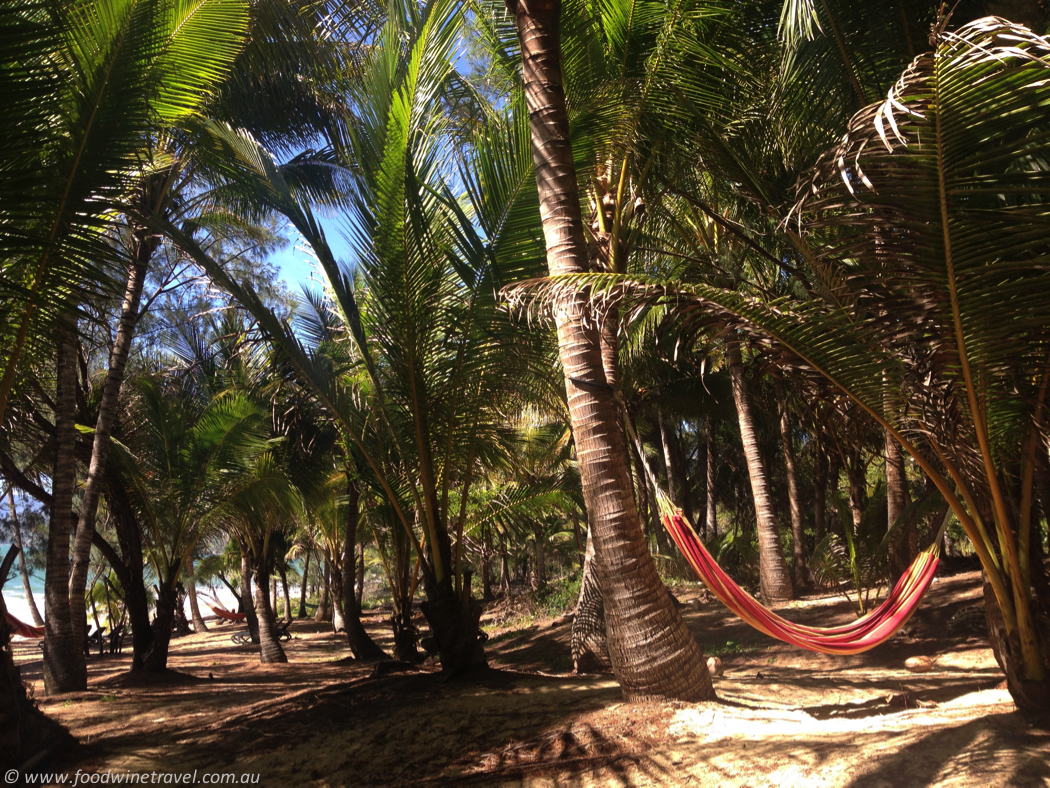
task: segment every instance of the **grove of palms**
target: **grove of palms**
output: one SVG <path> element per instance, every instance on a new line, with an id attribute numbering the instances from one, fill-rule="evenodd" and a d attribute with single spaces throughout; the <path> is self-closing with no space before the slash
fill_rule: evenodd
<path id="1" fill-rule="evenodd" d="M 1044 724 L 1050 711 L 1050 584 L 1046 569 L 1050 515 L 1050 280 L 1046 263 L 1050 182 L 1050 53 L 1045 6 L 1034 0 L 849 4 L 835 0 L 392 0 L 387 5 L 285 0 L 3 0 L 0 12 L 0 417 L 1 537 L 22 549 L 4 567 L 31 599 L 29 566 L 44 569 L 42 688 L 47 697 L 89 691 L 93 659 L 83 647 L 92 628 L 126 631 L 130 673 L 164 681 L 183 636 L 205 632 L 206 589 L 228 590 L 262 664 L 293 663 L 281 634 L 295 615 L 331 619 L 353 664 L 431 665 L 451 682 L 475 681 L 493 671 L 482 615 L 502 601 L 571 587 L 572 661 L 579 672 L 608 666 L 627 701 L 719 702 L 707 658 L 666 581 L 696 579 L 661 526 L 662 501 L 681 509 L 730 576 L 772 608 L 835 589 L 864 615 L 931 543 L 943 538 L 978 567 L 989 644 L 1018 712 Z M 20 768 L 61 736 L 30 699 L 0 616 L 0 761 Z M 298 293 L 277 280 L 274 260 L 294 249 L 314 270 Z M 384 633 L 364 626 L 366 578 L 388 606 Z"/>

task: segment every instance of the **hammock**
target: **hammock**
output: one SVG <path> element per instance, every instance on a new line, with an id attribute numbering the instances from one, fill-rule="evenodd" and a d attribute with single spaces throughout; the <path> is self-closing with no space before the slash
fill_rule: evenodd
<path id="1" fill-rule="evenodd" d="M 209 605 L 210 608 L 216 616 L 224 620 L 234 622 L 239 622 L 245 620 L 245 613 L 236 613 L 225 610 L 225 609 Z"/>
<path id="2" fill-rule="evenodd" d="M 650 484 L 654 491 L 663 524 L 678 547 L 707 588 L 732 612 L 752 627 L 772 637 L 814 652 L 839 655 L 859 654 L 871 649 L 891 638 L 912 617 L 932 581 L 938 567 L 941 538 L 948 522 L 947 517 L 930 547 L 920 553 L 883 602 L 876 609 L 847 625 L 826 628 L 812 627 L 793 623 L 764 607 L 735 583 L 718 565 L 702 543 L 691 524 L 657 483 L 625 405 L 617 392 L 616 397 L 624 413 L 626 427 L 637 449 Z"/>
<path id="3" fill-rule="evenodd" d="M 21 621 L 9 613 L 5 611 L 5 617 L 7 625 L 12 636 L 20 636 L 24 638 L 40 638 L 45 636 L 45 628 L 32 626 Z"/>
<path id="4" fill-rule="evenodd" d="M 884 601 L 876 609 L 847 625 L 827 628 L 811 627 L 793 623 L 770 611 L 742 589 L 720 568 L 704 546 L 690 523 L 658 487 L 657 498 L 663 524 L 696 573 L 712 593 L 729 609 L 752 627 L 770 636 L 814 652 L 842 655 L 858 654 L 871 649 L 892 637 L 913 615 L 934 577 L 939 561 L 939 538 L 927 549 L 921 552 Z"/>

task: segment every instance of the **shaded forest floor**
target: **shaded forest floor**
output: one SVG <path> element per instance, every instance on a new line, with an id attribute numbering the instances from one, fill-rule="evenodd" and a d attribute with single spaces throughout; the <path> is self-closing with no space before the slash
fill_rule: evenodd
<path id="1" fill-rule="evenodd" d="M 244 627 L 226 625 L 173 641 L 170 666 L 179 672 L 160 683 L 132 685 L 127 679 L 128 655 L 89 659 L 89 692 L 43 699 L 39 652 L 32 643 L 16 643 L 16 656 L 43 709 L 72 730 L 83 746 L 51 769 L 259 774 L 263 786 L 468 785 L 728 785 L 755 786 L 1050 785 L 1050 733 L 1030 726 L 1015 712 L 980 626 L 980 589 L 978 572 L 937 578 L 928 598 L 905 632 L 867 654 L 849 658 L 816 655 L 770 639 L 738 622 L 692 583 L 675 588 L 687 621 L 706 651 L 722 658 L 725 674 L 714 683 L 722 703 L 624 703 L 612 675 L 570 676 L 569 622 L 543 619 L 515 629 L 498 610 L 483 618 L 492 671 L 476 677 L 445 682 L 430 662 L 413 671 L 372 678 L 372 666 L 352 663 L 344 638 L 313 622 L 293 622 L 288 665 L 260 666 L 255 649 L 233 645 L 230 635 Z M 853 616 L 841 596 L 796 602 L 781 611 L 794 620 L 824 626 L 848 622 Z M 380 610 L 365 617 L 366 627 L 385 645 L 389 629 Z M 903 663 L 914 655 L 934 659 L 932 671 L 912 674 Z"/>

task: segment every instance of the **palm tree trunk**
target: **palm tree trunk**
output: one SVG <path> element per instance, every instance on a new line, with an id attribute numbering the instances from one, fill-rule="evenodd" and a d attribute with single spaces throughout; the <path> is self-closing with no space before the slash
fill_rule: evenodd
<path id="1" fill-rule="evenodd" d="M 259 622 L 252 599 L 252 558 L 249 553 L 248 545 L 239 539 L 241 556 L 241 580 L 240 599 L 251 639 L 253 644 L 260 644 Z M 266 593 L 264 589 L 263 596 Z"/>
<path id="2" fill-rule="evenodd" d="M 748 467 L 755 507 L 758 533 L 760 586 L 763 597 L 768 602 L 776 602 L 793 599 L 794 591 L 784 558 L 774 515 L 766 466 L 760 453 L 749 394 L 745 381 L 743 363 L 738 339 L 731 339 L 726 341 L 727 357 L 742 440 Z"/>
<path id="3" fill-rule="evenodd" d="M 663 556 L 671 556 L 675 553 L 668 536 L 661 522 L 657 506 L 653 497 L 656 492 L 646 474 L 642 458 L 639 452 L 639 447 L 628 444 L 628 451 L 630 455 L 635 477 L 638 481 L 638 499 L 640 507 L 640 516 L 644 524 L 642 532 L 649 531 L 655 541 L 657 553 Z"/>
<path id="4" fill-rule="evenodd" d="M 545 590 L 547 582 L 546 570 L 545 539 L 543 524 L 538 522 L 534 524 L 533 530 L 535 545 L 535 571 L 533 577 L 533 590 L 540 592 Z"/>
<path id="5" fill-rule="evenodd" d="M 143 659 L 143 671 L 151 673 L 159 673 L 167 670 L 167 659 L 169 651 L 170 641 L 178 603 L 178 594 L 175 582 L 170 576 L 168 580 L 160 582 L 157 588 L 156 615 L 151 627 L 152 635 L 149 648 Z M 177 568 L 168 568 L 173 578 L 176 574 Z"/>
<path id="6" fill-rule="evenodd" d="M 31 581 L 25 558 L 25 553 L 21 535 L 20 523 L 18 518 L 12 484 L 8 488 L 8 497 L 13 529 L 14 546 L 18 548 L 19 569 L 25 596 L 34 626 L 42 626 L 44 623 L 36 604 L 31 585 Z"/>
<path id="7" fill-rule="evenodd" d="M 782 382 L 777 380 L 776 388 L 779 410 L 779 427 L 783 450 L 788 490 L 789 504 L 793 541 L 794 581 L 796 587 L 800 588 L 809 585 L 809 575 L 807 568 L 801 502 L 793 438 L 791 432 L 787 399 Z"/>
<path id="8" fill-rule="evenodd" d="M 332 561 L 331 577 L 332 623 L 334 633 L 346 632 L 346 627 L 343 610 L 347 584 L 344 572 L 345 560 Z M 339 558 L 346 558 L 345 555 Z"/>
<path id="9" fill-rule="evenodd" d="M 659 431 L 668 481 L 668 490 L 675 505 L 682 509 L 683 513 L 689 521 L 693 522 L 692 503 L 684 466 L 684 458 L 676 428 L 658 408 L 657 415 L 659 426 Z"/>
<path id="10" fill-rule="evenodd" d="M 908 505 L 908 492 L 902 451 L 899 443 L 887 432 L 885 436 L 885 452 L 887 496 L 887 527 L 890 529 Z M 914 519 L 900 528 L 889 546 L 889 567 L 891 584 L 904 574 L 914 560 L 918 552 L 917 537 Z"/>
<path id="11" fill-rule="evenodd" d="M 49 695 L 87 689 L 87 676 L 82 637 L 78 639 L 71 624 L 68 591 L 73 496 L 76 478 L 75 456 L 76 366 L 75 328 L 71 321 L 66 321 L 59 327 L 57 339 L 55 413 L 55 450 L 45 583 L 45 626 L 46 636 L 43 661 L 44 692 Z"/>
<path id="12" fill-rule="evenodd" d="M 574 613 L 570 639 L 570 645 L 575 673 L 587 673 L 602 669 L 610 664 L 606 632 L 606 625 L 600 584 L 594 554 L 594 542 L 588 527 L 580 592 Z"/>
<path id="13" fill-rule="evenodd" d="M 706 504 L 704 538 L 713 538 L 717 536 L 716 483 L 716 474 L 713 429 L 712 419 L 709 415 L 706 420 L 705 450 L 706 456 Z"/>
<path id="14" fill-rule="evenodd" d="M 359 543 L 357 550 L 356 596 L 355 594 L 356 610 L 359 616 L 362 610 L 365 575 L 365 552 L 363 543 Z"/>
<path id="15" fill-rule="evenodd" d="M 329 601 L 331 578 L 331 566 L 326 556 L 324 558 L 323 584 L 321 589 L 317 611 L 314 617 L 315 623 L 320 623 L 330 619 L 329 606 Z"/>
<path id="16" fill-rule="evenodd" d="M 828 459 L 822 441 L 819 429 L 814 437 L 813 446 L 814 451 L 813 466 L 814 501 L 814 524 L 815 540 L 818 544 L 824 539 L 826 531 L 826 524 L 827 504 L 826 500 L 828 468 Z"/>
<path id="17" fill-rule="evenodd" d="M 291 604 L 289 586 L 287 576 L 287 567 L 283 563 L 278 569 L 281 581 L 283 601 L 283 619 L 288 622 L 292 621 Z"/>
<path id="18" fill-rule="evenodd" d="M 149 615 L 149 603 L 144 582 L 141 531 L 129 499 L 114 468 L 110 466 L 107 476 L 107 503 L 117 537 L 123 570 L 117 570 L 123 587 L 125 604 L 131 629 L 133 657 L 131 671 L 143 669 L 145 656 L 149 650 L 152 637 Z"/>
<path id="19" fill-rule="evenodd" d="M 277 637 L 275 615 L 269 599 L 269 588 L 270 584 L 266 566 L 265 556 L 261 556 L 255 560 L 255 588 L 254 595 L 258 634 L 258 643 L 260 647 L 260 663 L 265 664 L 287 663 L 287 657 Z"/>
<path id="20" fill-rule="evenodd" d="M 311 552 L 308 548 L 305 553 L 300 592 L 299 606 L 296 618 L 301 619 L 307 618 L 307 614 L 306 605 Z"/>
<path id="21" fill-rule="evenodd" d="M 663 586 L 646 545 L 634 501 L 619 411 L 604 369 L 599 331 L 593 326 L 585 297 L 577 297 L 556 307 L 558 342 L 565 375 L 570 418 L 579 458 L 584 496 L 594 532 L 595 552 L 602 584 L 613 669 L 627 698 L 668 697 L 693 700 L 715 697 L 702 653 Z M 510 1 L 507 6 L 516 17 L 541 214 L 550 274 L 585 273 L 588 263 L 560 62 L 560 0 Z"/>
<path id="22" fill-rule="evenodd" d="M 4 771 L 15 770 L 15 777 L 8 781 L 13 782 L 18 780 L 17 768 L 42 751 L 63 752 L 75 744 L 67 731 L 42 713 L 28 695 L 18 667 L 14 662 L 10 639 L 10 632 L 6 621 L 7 607 L 0 593 L 0 766 Z M 10 554 L 0 566 L 0 587 L 2 587 L 14 556 Z"/>
<path id="23" fill-rule="evenodd" d="M 111 435 L 116 419 L 119 397 L 136 323 L 148 263 L 159 242 L 159 238 L 138 227 L 133 234 L 135 246 L 116 334 L 109 361 L 109 367 L 100 401 L 93 442 L 92 453 L 80 508 L 80 517 L 72 551 L 72 565 L 68 593 L 70 616 L 75 636 L 86 637 L 84 601 L 96 515 L 104 482 Z"/>
<path id="24" fill-rule="evenodd" d="M 347 578 L 345 568 L 355 566 L 357 554 L 357 534 L 359 526 L 360 508 L 360 489 L 357 483 L 349 483 L 348 488 L 348 515 L 343 554 L 344 578 L 343 601 L 345 628 L 349 646 L 355 659 L 362 661 L 372 661 L 389 659 L 388 655 L 378 646 L 365 629 L 360 619 L 360 608 L 355 595 L 354 580 L 358 572 L 354 571 Z M 363 576 L 363 565 L 359 573 Z"/>
<path id="25" fill-rule="evenodd" d="M 193 556 L 191 554 L 186 561 L 185 572 L 186 579 L 185 583 L 190 604 L 192 621 L 195 633 L 201 633 L 209 631 L 200 612 L 197 598 Z"/>

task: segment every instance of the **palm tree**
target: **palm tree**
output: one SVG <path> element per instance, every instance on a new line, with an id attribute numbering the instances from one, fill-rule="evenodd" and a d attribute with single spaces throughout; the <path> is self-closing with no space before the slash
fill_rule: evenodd
<path id="1" fill-rule="evenodd" d="M 579 295 L 559 303 L 554 309 L 569 408 L 602 587 L 613 668 L 627 697 L 661 696 L 695 699 L 714 697 L 702 654 L 662 586 L 645 543 L 635 503 L 616 393 L 618 383 L 615 314 L 604 333 L 591 316 L 586 297 Z M 663 7 L 635 16 L 626 4 L 610 6 L 589 22 L 600 26 L 595 39 L 608 47 L 609 58 L 625 75 L 631 67 L 642 63 L 641 74 L 614 84 L 629 122 L 610 130 L 615 144 L 596 153 L 608 155 L 615 164 L 595 179 L 595 226 L 584 226 L 561 58 L 561 3 L 508 3 L 515 19 L 522 66 L 523 89 L 529 112 L 535 172 L 550 275 L 583 274 L 593 267 L 586 235 L 589 229 L 598 248 L 597 258 L 611 270 L 625 270 L 623 257 L 632 240 L 624 183 L 629 179 L 628 164 L 638 145 L 646 107 L 660 81 L 667 44 L 676 32 L 673 14 L 664 27 L 653 25 Z M 594 92 L 604 102 L 609 102 L 609 93 Z M 654 629 L 663 635 L 654 642 L 650 635 Z M 642 159 L 642 178 L 649 165 Z"/>
<path id="2" fill-rule="evenodd" d="M 3 69 L 5 94 L 14 100 L 4 133 L 4 170 L 11 176 L 1 212 L 4 265 L 0 281 L 5 297 L 5 354 L 0 382 L 0 419 L 5 415 L 12 391 L 25 371 L 25 350 L 48 345 L 46 338 L 56 325 L 59 335 L 75 332 L 75 312 L 86 297 L 107 287 L 110 266 L 120 266 L 120 256 L 107 237 L 114 214 L 131 190 L 140 169 L 144 139 L 191 116 L 225 73 L 242 45 L 249 17 L 245 0 L 156 0 L 142 3 L 74 3 L 52 8 L 32 5 L 5 15 L 5 55 L 16 58 Z M 86 679 L 79 641 L 84 611 L 83 592 L 93 527 L 94 507 L 100 493 L 108 434 L 123 371 L 135 298 L 128 300 L 113 363 L 115 375 L 106 387 L 100 426 L 95 435 L 100 460 L 89 469 L 88 513 L 92 522 L 82 533 L 72 570 L 76 581 L 65 603 L 58 600 L 68 578 L 66 566 L 70 530 L 67 488 L 72 489 L 75 471 L 69 439 L 63 438 L 59 446 L 71 456 L 56 463 L 55 486 L 62 494 L 55 502 L 46 618 L 55 636 L 47 644 L 47 692 L 84 688 Z M 71 352 L 59 352 L 63 365 L 76 363 Z M 72 430 L 72 419 L 61 417 L 63 430 Z M 130 293 L 139 270 L 134 264 Z M 71 382 L 68 369 L 59 374 Z"/>
<path id="3" fill-rule="evenodd" d="M 1041 610 L 1048 609 L 1033 578 L 1043 567 L 1031 560 L 1034 486 L 1045 432 L 1045 400 L 1048 383 L 1046 323 L 1042 316 L 1049 281 L 1041 264 L 1047 119 L 1040 107 L 1047 92 L 1050 44 L 1021 26 L 985 18 L 938 38 L 935 51 L 918 57 L 895 85 L 888 100 L 857 113 L 843 142 L 818 162 L 791 222 L 825 242 L 813 268 L 820 281 L 812 300 L 755 298 L 709 285 L 672 286 L 686 320 L 709 320 L 713 313 L 762 337 L 889 433 L 926 473 L 965 530 L 984 568 L 992 643 L 1018 707 L 1043 714 L 1050 704 L 1050 665 Z M 623 279 L 589 277 L 589 287 L 623 287 Z"/>
<path id="4" fill-rule="evenodd" d="M 453 174 L 445 166 L 442 150 L 456 139 L 444 113 L 445 101 L 464 97 L 464 88 L 451 65 L 460 16 L 454 4 L 441 2 L 422 10 L 406 6 L 391 16 L 381 35 L 388 44 L 374 49 L 364 65 L 353 104 L 357 115 L 350 141 L 354 169 L 336 172 L 349 185 L 349 205 L 361 284 L 336 260 L 307 202 L 323 194 L 303 177 L 308 170 L 332 173 L 330 162 L 293 161 L 282 167 L 249 135 L 212 125 L 213 138 L 238 158 L 239 168 L 226 171 L 231 190 L 238 187 L 254 205 L 284 214 L 312 246 L 325 278 L 326 294 L 312 300 L 312 313 L 303 317 L 304 344 L 248 291 L 232 280 L 184 233 L 158 219 L 157 224 L 254 314 L 279 349 L 290 377 L 309 390 L 333 420 L 347 451 L 359 456 L 362 479 L 390 506 L 394 521 L 416 553 L 428 600 L 424 605 L 446 669 L 456 673 L 484 660 L 476 632 L 480 610 L 461 587 L 464 566 L 451 547 L 463 528 L 465 511 L 452 506 L 451 493 L 456 487 L 464 497 L 474 482 L 473 468 L 499 431 L 498 403 L 518 390 L 515 374 L 525 374 L 534 343 L 499 313 L 495 295 L 501 282 L 519 277 L 537 258 L 504 256 L 502 250 L 524 227 L 521 189 L 487 192 L 469 188 L 465 198 L 474 221 L 446 184 Z M 508 145 L 519 162 L 522 139 L 497 118 L 487 125 L 491 145 Z"/>
<path id="5" fill-rule="evenodd" d="M 231 391 L 210 399 L 195 396 L 190 389 L 169 388 L 147 377 L 136 384 L 136 434 L 129 439 L 129 450 L 119 449 L 117 454 L 130 485 L 130 496 L 145 531 L 147 553 L 157 581 L 157 612 L 142 668 L 153 672 L 166 670 L 168 648 L 177 590 L 185 562 L 202 539 L 233 521 L 266 512 L 269 506 L 284 505 L 289 487 L 286 476 L 267 453 L 272 448 L 265 411 L 241 393 Z"/>

